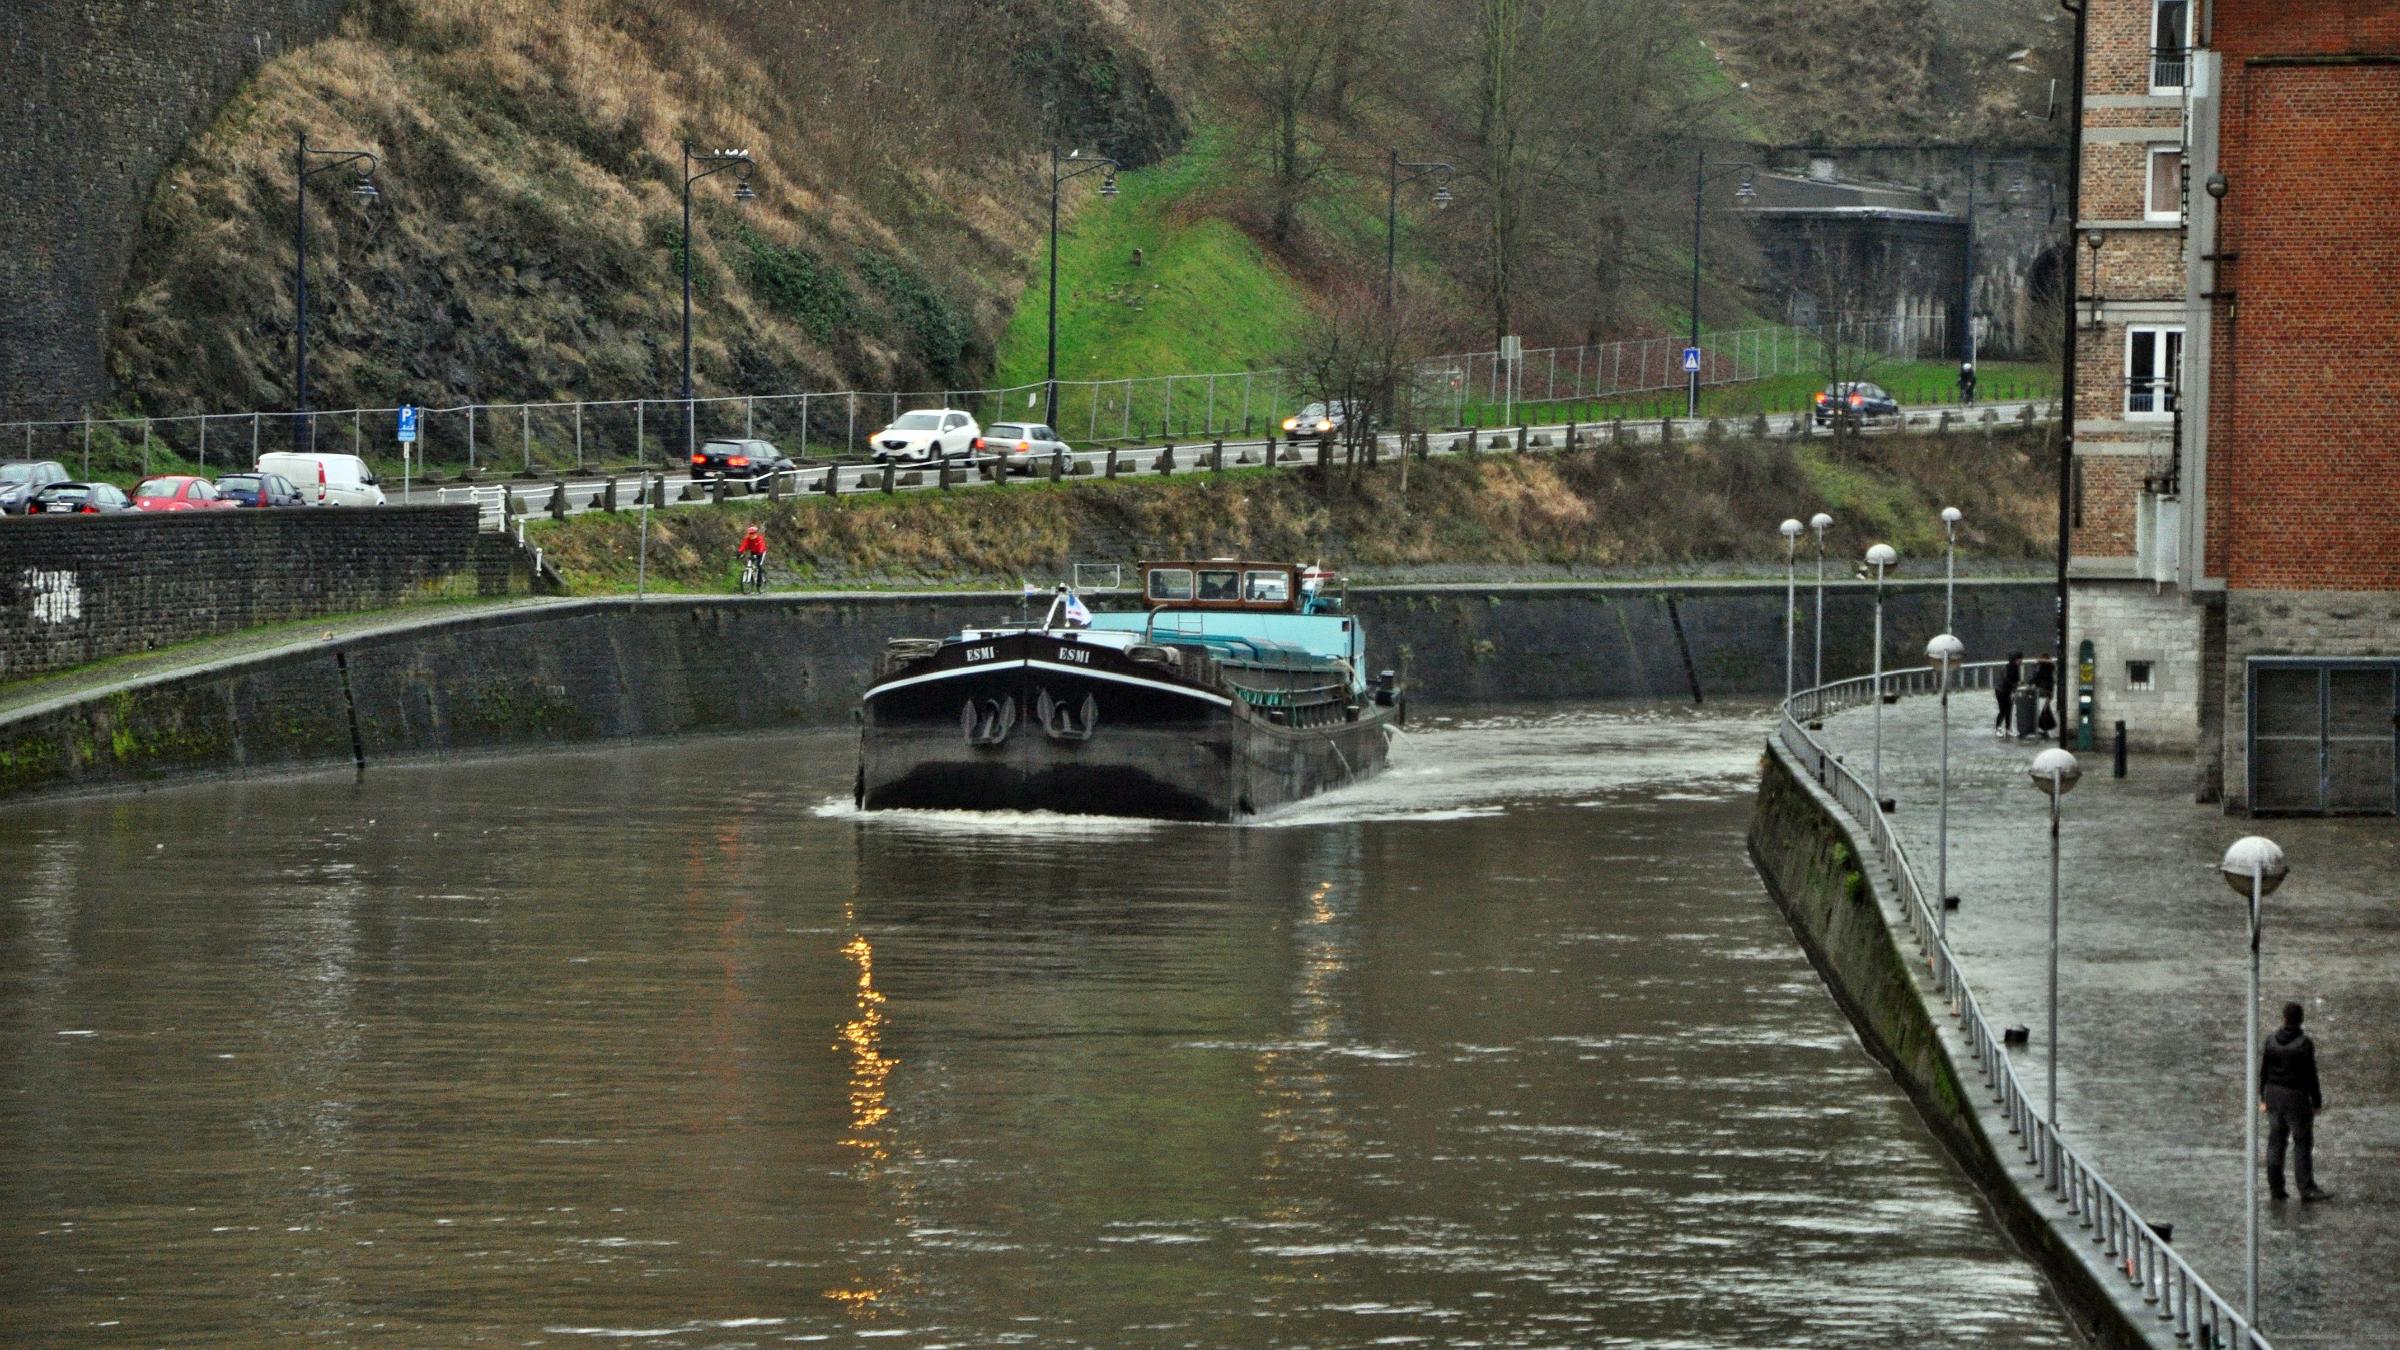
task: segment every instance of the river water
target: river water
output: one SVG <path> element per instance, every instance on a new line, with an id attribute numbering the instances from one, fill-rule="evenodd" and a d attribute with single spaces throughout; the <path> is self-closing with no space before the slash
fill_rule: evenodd
<path id="1" fill-rule="evenodd" d="M 1765 720 L 1753 715 L 1577 710 L 1419 724 L 1384 778 L 1253 828 L 965 815 L 862 818 L 846 806 L 853 742 L 825 733 L 541 755 L 14 809 L 0 830 L 0 1343 L 247 1342 L 288 1335 L 438 1345 L 636 1338 L 669 1345 L 1246 1345 L 2047 1346 L 2073 1343 L 2043 1289 L 1852 1036 L 1749 868 L 1741 843 Z"/>

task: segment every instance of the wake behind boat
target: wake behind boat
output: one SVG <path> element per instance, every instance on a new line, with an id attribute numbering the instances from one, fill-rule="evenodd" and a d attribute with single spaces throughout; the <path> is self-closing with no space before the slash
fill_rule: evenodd
<path id="1" fill-rule="evenodd" d="M 1390 671 L 1367 683 L 1364 628 L 1344 610 L 1337 579 L 1289 564 L 1212 560 L 1143 565 L 1141 611 L 1094 614 L 1063 585 L 1038 626 L 976 628 L 942 639 L 893 639 L 863 700 L 858 803 L 864 809 L 1008 809 L 1217 821 L 1236 821 L 1372 775 L 1385 766 L 1392 729 L 1404 716 L 1397 683 Z"/>

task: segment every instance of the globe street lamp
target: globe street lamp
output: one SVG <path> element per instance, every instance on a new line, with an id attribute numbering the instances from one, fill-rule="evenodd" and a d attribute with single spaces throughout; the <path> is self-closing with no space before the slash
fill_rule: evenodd
<path id="1" fill-rule="evenodd" d="M 1452 197 L 1447 181 L 1454 168 L 1447 162 L 1404 162 L 1399 159 L 1397 149 L 1387 149 L 1387 252 L 1383 302 L 1387 309 L 1396 303 L 1396 247 L 1397 201 L 1400 188 L 1431 175 L 1439 175 L 1442 181 L 1437 184 L 1431 200 L 1437 210 L 1447 209 Z"/>
<path id="2" fill-rule="evenodd" d="M 1823 644 L 1825 565 L 1825 533 L 1835 522 L 1828 513 L 1820 512 L 1813 515 L 1809 524 L 1815 535 L 1817 563 L 1813 652 L 1814 659 L 1812 689 L 1821 691 L 1823 686 Z"/>
<path id="3" fill-rule="evenodd" d="M 1874 739 L 1872 768 L 1873 794 L 1878 810 L 1886 809 L 1881 787 L 1881 762 L 1884 695 L 1883 676 L 1883 601 L 1886 570 L 1897 562 L 1897 552 L 1889 545 L 1879 543 L 1870 547 L 1865 557 L 1865 564 L 1875 569 L 1873 681 L 1874 705 Z"/>
<path id="4" fill-rule="evenodd" d="M 1786 711 L 1794 694 L 1796 606 L 1796 553 L 1798 541 L 1805 528 L 1798 519 L 1788 518 L 1781 523 L 1779 529 L 1787 544 L 1787 600 L 1785 612 L 1786 642 Z"/>
<path id="5" fill-rule="evenodd" d="M 1099 190 L 1102 198 L 1114 198 L 1118 192 L 1116 177 L 1120 166 L 1111 158 L 1100 155 L 1086 162 L 1079 149 L 1061 156 L 1055 145 L 1051 148 L 1049 231 L 1048 307 L 1047 323 L 1048 329 L 1045 386 L 1045 425 L 1056 425 L 1057 415 L 1058 278 L 1058 222 L 1062 187 L 1069 180 L 1097 171 L 1104 175 Z M 1064 167 L 1070 162 L 1079 165 L 1071 170 Z"/>
<path id="6" fill-rule="evenodd" d="M 1956 630 L 1954 611 L 1956 530 L 1964 515 L 1957 507 L 1944 507 L 1939 515 L 1945 526 L 1946 543 L 1945 621 L 1944 632 L 1953 634 Z"/>
<path id="7" fill-rule="evenodd" d="M 697 449 L 692 327 L 693 264 L 692 186 L 706 177 L 731 169 L 737 169 L 736 201 L 746 203 L 757 196 L 749 183 L 757 165 L 744 149 L 729 149 L 695 152 L 687 141 L 683 146 L 684 167 L 682 235 L 680 241 L 682 257 L 682 386 L 684 454 L 687 465 Z M 692 172 L 695 164 L 702 166 L 699 172 Z"/>
<path id="8" fill-rule="evenodd" d="M 2050 880 L 2047 1021 L 2047 1116 L 2054 1144 L 2058 1134 L 2057 1078 L 2058 1070 L 2058 990 L 2060 886 L 2060 812 L 2062 797 L 2075 787 L 2081 772 L 2073 753 L 2053 746 L 2036 754 L 2029 773 L 2035 787 L 2046 794 L 2049 802 Z M 2045 1152 L 2046 1184 L 2056 1185 L 2055 1146 Z"/>
<path id="9" fill-rule="evenodd" d="M 2260 945 L 2263 898 L 2280 887 L 2289 872 L 2282 850 L 2271 840 L 2258 836 L 2244 836 L 2229 847 L 2221 861 L 2221 874 L 2231 888 L 2248 899 L 2250 939 L 2250 964 L 2246 1022 L 2246 1095 L 2242 1110 L 2245 1122 L 2245 1213 L 2246 1253 L 2245 1318 L 2254 1330 L 2257 1324 L 2257 1295 L 2259 1274 L 2257 1180 L 2261 1165 L 2258 1154 L 2257 1120 L 2260 1097 Z"/>
<path id="10" fill-rule="evenodd" d="M 1949 789 L 1950 697 L 1953 679 L 1963 662 L 1965 649 L 1960 639 L 1946 632 L 1929 641 L 1925 654 L 1940 676 L 1941 734 L 1937 844 L 1937 932 L 1940 940 L 1946 944 L 1949 893 L 1946 877 L 1948 849 L 1947 826 Z"/>
<path id="11" fill-rule="evenodd" d="M 296 401 L 293 426 L 293 448 L 304 453 L 314 448 L 308 377 L 307 221 L 306 190 L 310 177 L 352 165 L 362 165 L 350 192 L 361 204 L 372 205 L 381 197 L 372 177 L 380 163 L 376 154 L 362 150 L 331 150 L 311 148 L 305 130 L 299 134 L 296 157 L 295 214 L 295 387 Z M 311 167 L 312 157 L 327 161 Z M 266 495 L 262 484 L 260 504 L 265 505 Z"/>

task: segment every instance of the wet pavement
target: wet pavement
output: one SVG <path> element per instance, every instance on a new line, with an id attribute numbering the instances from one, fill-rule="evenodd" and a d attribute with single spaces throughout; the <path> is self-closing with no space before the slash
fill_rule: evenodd
<path id="1" fill-rule="evenodd" d="M 2191 801 L 2188 758 L 2134 755 L 2123 780 L 2114 780 L 2106 748 L 2082 754 L 2082 784 L 2067 797 L 2062 839 L 2059 1113 L 2068 1140 L 2153 1221 L 2173 1223 L 2175 1244 L 2200 1273 L 2238 1305 L 2243 1285 L 2243 1003 L 2247 980 L 2245 907 L 2216 870 L 2228 843 L 2258 833 L 2281 844 L 2292 873 L 2267 904 L 2262 960 L 2262 1034 L 2273 1031 L 2285 1001 L 2302 1002 L 2317 1049 L 2327 1107 L 2317 1122 L 2316 1175 L 2332 1198 L 2316 1204 L 2262 1202 L 2260 1326 L 2276 1346 L 2400 1346 L 2400 821 L 2386 818 L 2244 820 Z M 1953 700 L 1950 835 L 1951 944 L 1990 1017 L 2032 1029 L 2032 1045 L 2014 1048 L 2021 1072 L 2038 1095 L 2044 1077 L 2048 875 L 2046 799 L 2025 772 L 2039 744 L 1992 737 L 1990 693 L 1974 691 Z M 1906 848 L 1929 889 L 1935 877 L 1940 704 L 1915 696 L 1883 709 L 1883 782 Z M 1874 709 L 1860 707 L 1827 720 L 1825 742 L 1865 776 L 1871 754 Z"/>

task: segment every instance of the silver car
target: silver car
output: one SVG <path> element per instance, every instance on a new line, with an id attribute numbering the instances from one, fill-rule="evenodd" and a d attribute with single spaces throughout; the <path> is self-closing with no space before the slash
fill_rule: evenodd
<path id="1" fill-rule="evenodd" d="M 1036 473 L 1055 456 L 1072 453 L 1071 449 L 1052 428 L 1041 424 L 1004 422 L 994 424 L 984 430 L 984 449 L 1013 472 Z"/>

